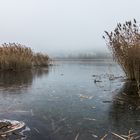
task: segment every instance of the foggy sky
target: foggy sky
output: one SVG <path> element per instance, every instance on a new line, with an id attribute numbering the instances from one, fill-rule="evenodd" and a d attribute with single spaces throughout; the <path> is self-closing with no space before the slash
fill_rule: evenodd
<path id="1" fill-rule="evenodd" d="M 112 31 L 118 22 L 122 22 L 136 18 L 139 23 L 140 19 L 140 0 L 0 0 L 0 44 L 7 42 L 17 42 L 25 45 L 32 48 L 35 51 L 47 52 L 51 54 L 56 52 L 65 51 L 90 50 L 106 50 L 107 48 L 102 37 L 104 30 Z"/>

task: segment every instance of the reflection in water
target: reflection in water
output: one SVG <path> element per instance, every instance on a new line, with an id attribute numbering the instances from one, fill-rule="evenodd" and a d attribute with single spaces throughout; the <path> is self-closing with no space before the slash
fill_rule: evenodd
<path id="1" fill-rule="evenodd" d="M 43 77 L 43 76 L 48 74 L 50 69 L 50 67 L 47 67 L 43 68 L 35 68 L 33 71 L 34 78 L 35 77 Z"/>
<path id="2" fill-rule="evenodd" d="M 0 119 L 6 118 L 12 120 L 24 121 L 30 129 L 30 133 L 27 132 L 27 139 L 36 140 L 40 139 L 43 140 L 69 140 L 76 139 L 76 136 L 79 134 L 78 140 L 86 140 L 99 139 L 107 133 L 108 135 L 107 140 L 113 140 L 112 136 L 110 132 L 114 132 L 118 134 L 127 134 L 129 129 L 134 128 L 136 133 L 140 127 L 139 121 L 140 119 L 139 98 L 138 100 L 136 96 L 130 94 L 136 90 L 135 85 L 136 84 L 128 83 L 117 93 L 112 92 L 115 88 L 120 88 L 123 83 L 121 76 L 122 74 L 120 68 L 116 65 L 111 65 L 111 69 L 113 73 L 116 77 L 121 77 L 110 80 L 107 74 L 109 70 L 110 66 L 108 63 L 97 63 L 82 62 L 82 64 L 78 62 L 66 62 L 51 68 L 51 71 L 45 68 L 41 69 L 34 69 L 31 71 L 27 71 L 23 73 L 15 74 L 0 74 Z M 100 83 L 94 83 L 94 79 L 93 75 L 98 75 L 102 78 Z M 114 94 L 118 94 L 115 96 L 113 103 L 112 100 Z M 47 75 L 49 71 L 49 77 Z M 11 90 L 14 88 L 16 90 Z M 5 90 L 1 90 L 3 88 Z M 23 93 L 25 94 L 18 94 Z M 90 98 L 87 97 L 94 97 Z"/>
<path id="3" fill-rule="evenodd" d="M 44 75 L 45 73 L 45 75 L 48 74 L 49 70 L 49 68 L 37 68 L 39 69 L 28 70 L 19 72 L 11 71 L 0 72 L 0 88 L 5 90 L 16 88 L 20 89 L 21 88 L 26 87 L 26 88 L 32 85 L 33 79 L 37 78 L 35 77 L 40 77 Z"/>
<path id="4" fill-rule="evenodd" d="M 0 75 L 0 86 L 3 87 L 9 87 L 16 86 L 20 86 L 25 84 L 30 85 L 32 82 L 33 77 L 32 72 L 33 71 L 29 70 L 27 71 L 17 72 L 11 71 L 1 72 Z"/>
<path id="5" fill-rule="evenodd" d="M 138 90 L 135 82 L 126 82 L 122 88 L 121 88 L 119 92 L 115 97 L 112 105 L 109 112 L 109 119 L 112 123 L 112 130 L 121 131 L 123 130 L 124 131 L 126 130 L 127 131 L 131 129 L 139 130 L 140 116 L 140 98 L 138 96 L 137 92 Z"/>

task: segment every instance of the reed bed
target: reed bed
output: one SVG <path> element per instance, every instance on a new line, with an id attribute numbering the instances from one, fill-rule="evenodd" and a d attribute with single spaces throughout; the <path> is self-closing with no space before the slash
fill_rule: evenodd
<path id="1" fill-rule="evenodd" d="M 48 66 L 50 60 L 48 55 L 47 54 L 37 53 L 35 55 L 34 53 L 33 60 L 33 65 L 36 66 Z"/>
<path id="2" fill-rule="evenodd" d="M 11 43 L 7 44 L 5 43 L 0 46 L 0 69 L 3 70 L 19 70 L 25 68 L 30 68 L 32 65 L 32 59 L 33 53 L 31 49 L 24 46 L 20 44 Z"/>
<path id="3" fill-rule="evenodd" d="M 29 48 L 23 45 L 14 43 L 8 43 L 10 44 L 3 43 L 5 44 L 0 45 L 0 70 L 14 70 L 14 71 L 27 69 L 28 68 L 32 68 L 34 64 L 35 65 L 39 65 L 40 66 L 46 64 L 47 66 L 49 59 L 49 57 L 45 55 L 45 57 L 43 54 L 37 55 L 39 54 L 34 54 L 32 50 L 30 49 L 32 48 Z M 35 63 L 36 62 L 38 63 Z"/>
<path id="4" fill-rule="evenodd" d="M 128 79 L 137 81 L 138 87 L 139 89 L 140 77 L 140 30 L 139 25 L 138 25 L 136 20 L 135 19 L 132 21 L 126 21 L 124 24 L 118 23 L 117 26 L 114 31 L 110 32 L 105 31 L 105 36 L 102 37 L 106 40 L 106 42 L 113 55 L 114 60 L 116 60 L 122 68 L 128 78 Z"/>

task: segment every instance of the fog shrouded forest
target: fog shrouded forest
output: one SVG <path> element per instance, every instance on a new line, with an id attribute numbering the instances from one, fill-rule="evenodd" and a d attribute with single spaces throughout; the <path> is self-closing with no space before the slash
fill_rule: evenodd
<path id="1" fill-rule="evenodd" d="M 92 59 L 90 60 L 97 59 L 95 60 L 100 59 L 112 59 L 112 57 L 111 53 L 107 52 L 103 51 L 105 52 L 99 51 L 84 51 L 86 52 L 82 51 L 84 52 L 80 51 L 82 52 L 78 51 L 80 52 L 74 52 L 63 54 L 65 53 L 57 54 L 59 55 L 55 54 L 56 55 L 52 58 L 55 59 L 66 59 L 64 60 L 69 59 L 73 59 L 71 60 L 76 59 L 84 59 L 82 60 L 86 59 L 84 60 L 89 59 L 87 60 Z"/>

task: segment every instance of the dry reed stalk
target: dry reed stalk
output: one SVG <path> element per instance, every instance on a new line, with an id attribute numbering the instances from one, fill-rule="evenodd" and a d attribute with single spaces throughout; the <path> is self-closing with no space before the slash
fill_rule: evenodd
<path id="1" fill-rule="evenodd" d="M 118 23 L 117 26 L 114 31 L 109 33 L 106 30 L 105 33 L 107 35 L 102 37 L 106 40 L 106 42 L 109 48 L 112 52 L 114 60 L 116 60 L 120 66 L 121 66 L 129 80 L 135 80 L 137 83 L 139 91 L 140 93 L 140 29 L 135 19 L 132 21 L 124 22 L 126 23 L 122 24 Z"/>
<path id="2" fill-rule="evenodd" d="M 37 53 L 35 55 L 34 53 L 33 60 L 33 65 L 36 66 L 48 66 L 49 62 L 49 60 L 50 60 L 48 55 L 47 54 Z"/>
<path id="3" fill-rule="evenodd" d="M 131 130 L 129 130 L 128 135 L 120 135 L 113 132 L 111 132 L 112 134 L 120 139 L 125 140 L 135 140 L 139 138 L 140 136 L 139 137 L 138 133 L 136 133 Z"/>
<path id="4" fill-rule="evenodd" d="M 29 48 L 23 45 L 14 43 L 8 43 L 10 44 L 3 43 L 5 44 L 0 45 L 0 70 L 21 70 L 29 68 L 32 68 L 33 65 L 40 65 L 38 66 L 44 65 L 46 66 L 49 62 L 49 57 L 47 55 L 43 55 L 39 53 L 35 54 L 32 52 L 31 48 Z"/>
<path id="5" fill-rule="evenodd" d="M 109 134 L 105 134 L 100 140 L 105 140 L 105 139 L 108 135 Z"/>
<path id="6" fill-rule="evenodd" d="M 20 44 L 11 43 L 7 44 L 5 43 L 0 46 L 0 69 L 3 70 L 21 70 L 25 68 L 30 68 L 32 66 L 32 62 L 33 54 L 30 48 L 28 48 Z"/>

